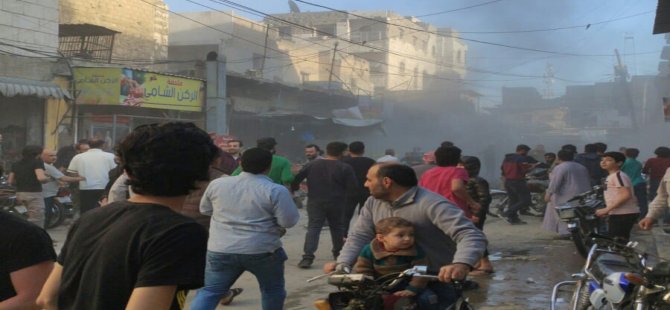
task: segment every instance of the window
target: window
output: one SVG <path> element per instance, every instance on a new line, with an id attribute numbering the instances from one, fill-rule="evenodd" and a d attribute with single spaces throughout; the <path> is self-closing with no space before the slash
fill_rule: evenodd
<path id="1" fill-rule="evenodd" d="M 309 78 L 310 74 L 305 72 L 300 72 L 301 78 L 301 82 L 304 83 L 309 81 Z"/>
<path id="2" fill-rule="evenodd" d="M 455 62 L 460 63 L 461 57 L 461 51 L 459 50 L 458 49 L 456 57 Z"/>
<path id="3" fill-rule="evenodd" d="M 399 73 L 403 74 L 404 72 L 405 74 L 405 64 L 404 62 L 400 62 L 399 67 Z"/>
<path id="4" fill-rule="evenodd" d="M 263 65 L 263 55 L 255 53 L 253 53 L 253 63 L 252 65 L 254 70 L 261 70 Z"/>
<path id="5" fill-rule="evenodd" d="M 418 68 L 417 66 L 414 70 L 412 78 L 413 84 L 414 89 L 418 89 L 418 83 L 419 79 L 418 72 Z"/>
<path id="6" fill-rule="evenodd" d="M 290 38 L 291 36 L 291 27 L 278 27 L 279 35 L 282 38 Z"/>

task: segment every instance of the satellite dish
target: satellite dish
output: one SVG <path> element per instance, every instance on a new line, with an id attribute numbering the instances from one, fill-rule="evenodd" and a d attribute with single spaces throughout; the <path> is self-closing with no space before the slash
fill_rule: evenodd
<path id="1" fill-rule="evenodd" d="M 290 8 L 290 12 L 293 13 L 300 13 L 300 10 L 296 3 L 291 0 L 288 0 L 288 3 Z"/>

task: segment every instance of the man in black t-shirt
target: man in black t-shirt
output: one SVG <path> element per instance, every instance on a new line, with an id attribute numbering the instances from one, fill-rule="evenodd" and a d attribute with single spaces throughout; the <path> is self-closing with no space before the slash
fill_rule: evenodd
<path id="1" fill-rule="evenodd" d="M 369 190 L 364 186 L 368 170 L 376 163 L 373 159 L 363 156 L 365 151 L 365 146 L 363 142 L 359 141 L 355 141 L 348 145 L 350 156 L 343 158 L 343 162 L 351 165 L 353 169 L 358 182 L 358 186 L 354 192 L 347 196 L 346 200 L 344 224 L 344 236 L 347 236 L 351 220 L 355 212 L 357 206 L 362 207 L 369 196 Z"/>
<path id="2" fill-rule="evenodd" d="M 38 304 L 49 309 L 183 309 L 187 290 L 203 286 L 207 237 L 207 231 L 192 219 L 178 214 L 189 191 L 195 188 L 196 181 L 208 180 L 208 167 L 217 154 L 217 148 L 206 133 L 191 123 L 169 123 L 161 125 L 148 125 L 138 127 L 121 142 L 119 149 L 123 167 L 135 195 L 125 202 L 118 202 L 86 212 L 71 228 L 56 265 L 38 299 Z"/>
<path id="3" fill-rule="evenodd" d="M 44 164 L 39 157 L 43 151 L 42 147 L 33 145 L 27 145 L 22 151 L 22 159 L 13 165 L 12 170 L 8 179 L 9 185 L 16 185 L 16 199 L 26 207 L 27 211 L 28 221 L 42 228 L 45 228 L 45 207 L 44 198 L 42 192 L 42 183 L 46 183 L 53 180 L 45 174 L 45 170 Z"/>
<path id="4" fill-rule="evenodd" d="M 338 256 L 344 242 L 344 227 L 343 223 L 345 200 L 346 196 L 356 190 L 357 183 L 353 168 L 340 160 L 348 145 L 341 142 L 330 142 L 326 148 L 326 158 L 321 160 L 315 160 L 305 165 L 295 177 L 291 185 L 293 191 L 297 190 L 301 181 L 307 177 L 308 195 L 307 207 L 308 219 L 308 228 L 305 239 L 303 259 L 297 264 L 301 268 L 308 268 L 312 265 L 318 245 L 321 231 L 325 221 L 328 220 L 333 246 L 332 251 L 334 258 Z"/>
<path id="5" fill-rule="evenodd" d="M 32 309 L 36 307 L 35 302 L 42 286 L 53 267 L 56 256 L 51 239 L 44 230 L 28 222 L 13 215 L 0 211 L 0 309 Z"/>

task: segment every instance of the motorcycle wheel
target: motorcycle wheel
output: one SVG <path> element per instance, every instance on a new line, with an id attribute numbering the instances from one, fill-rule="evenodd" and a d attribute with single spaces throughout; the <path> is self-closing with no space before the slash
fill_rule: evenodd
<path id="1" fill-rule="evenodd" d="M 489 206 L 488 214 L 492 216 L 498 217 L 502 217 L 504 213 L 503 213 L 505 208 L 507 207 L 508 201 L 508 197 L 506 193 L 492 193 L 491 196 L 492 200 Z"/>
<path id="2" fill-rule="evenodd" d="M 581 229 L 571 230 L 571 237 L 575 245 L 578 252 L 582 257 L 586 258 L 590 249 L 587 238 L 582 232 Z"/>
<path id="3" fill-rule="evenodd" d="M 59 202 L 55 200 L 50 210 L 45 211 L 50 213 L 48 224 L 47 222 L 46 224 L 46 228 L 53 228 L 58 226 L 62 224 L 65 218 L 64 210 L 64 206 Z"/>
<path id="4" fill-rule="evenodd" d="M 464 299 L 466 298 L 460 297 L 455 303 L 447 307 L 445 310 L 474 310 L 474 308 Z"/>
<path id="5" fill-rule="evenodd" d="M 578 281 L 576 284 L 571 301 L 572 309 L 579 310 L 585 310 L 589 309 L 590 305 L 589 295 L 589 291 L 585 281 Z"/>

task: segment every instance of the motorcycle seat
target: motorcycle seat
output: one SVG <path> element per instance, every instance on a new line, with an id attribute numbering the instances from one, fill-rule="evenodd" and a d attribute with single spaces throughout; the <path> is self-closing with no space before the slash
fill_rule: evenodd
<path id="1" fill-rule="evenodd" d="M 593 270 L 594 275 L 599 278 L 602 279 L 608 275 L 617 272 L 629 272 L 635 270 L 635 267 L 630 264 L 623 256 L 615 254 L 606 253 L 599 256 L 594 263 Z"/>

